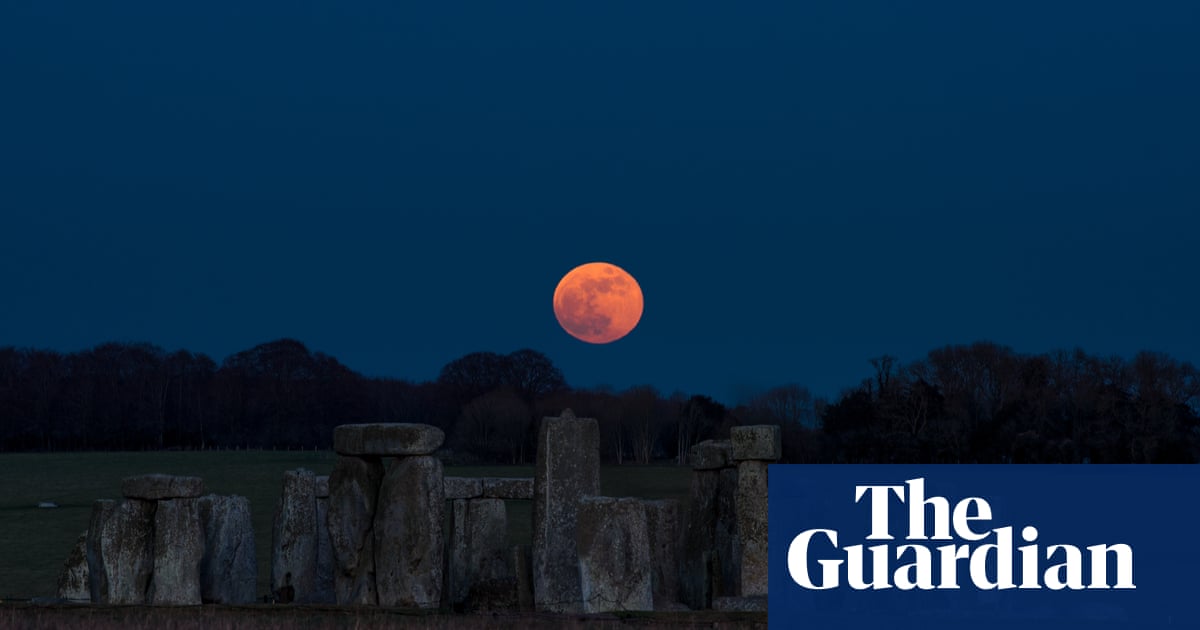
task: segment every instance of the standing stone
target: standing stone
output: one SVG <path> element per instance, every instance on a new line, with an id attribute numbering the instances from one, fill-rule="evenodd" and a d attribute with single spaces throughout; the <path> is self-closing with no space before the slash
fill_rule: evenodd
<path id="1" fill-rule="evenodd" d="M 534 483 L 533 550 L 534 597 L 538 609 L 556 612 L 580 612 L 583 608 L 578 559 L 576 532 L 579 499 L 596 495 L 600 492 L 599 465 L 599 433 L 596 419 L 578 418 L 568 409 L 559 417 L 544 417 L 539 431 L 536 474 Z"/>
<path id="2" fill-rule="evenodd" d="M 57 584 L 57 597 L 66 600 L 80 602 L 90 601 L 90 591 L 87 552 L 87 533 L 86 531 L 79 536 L 60 573 Z"/>
<path id="3" fill-rule="evenodd" d="M 376 587 L 379 605 L 419 608 L 437 608 L 442 600 L 444 561 L 444 493 L 443 470 L 440 460 L 431 456 L 400 457 L 385 475 L 379 492 L 378 507 L 374 522 Z"/>
<path id="4" fill-rule="evenodd" d="M 737 516 L 737 532 L 740 543 L 739 553 L 740 567 L 740 596 L 764 596 L 768 594 L 768 488 L 767 463 L 762 461 L 743 461 L 738 463 L 738 488 L 736 500 Z"/>
<path id="5" fill-rule="evenodd" d="M 379 489 L 384 473 L 383 466 L 379 458 L 366 458 L 339 456 L 330 478 L 330 493 L 327 523 L 333 555 L 335 597 L 337 604 L 375 605 L 377 601 L 375 583 L 374 540 L 373 527 Z"/>
<path id="6" fill-rule="evenodd" d="M 200 563 L 204 553 L 204 535 L 194 499 L 171 499 L 159 501 L 155 512 L 154 529 L 154 565 L 148 598 L 150 604 L 165 605 L 201 605 Z"/>
<path id="7" fill-rule="evenodd" d="M 313 603 L 336 603 L 334 580 L 334 562 L 330 531 L 328 525 L 328 514 L 329 504 L 327 478 L 319 477 L 317 479 L 326 479 L 324 498 L 318 495 L 316 502 L 317 546 L 315 593 L 307 601 Z M 320 491 L 320 485 L 318 481 L 318 494 Z"/>
<path id="8" fill-rule="evenodd" d="M 709 609 L 711 602 L 711 590 L 710 563 L 715 540 L 717 517 L 717 500 L 721 474 L 719 470 L 696 470 L 692 472 L 691 489 L 691 499 L 683 535 L 683 546 L 680 575 L 680 593 L 683 602 L 693 610 Z"/>
<path id="9" fill-rule="evenodd" d="M 341 455 L 398 456 L 428 455 L 433 453 L 444 444 L 445 435 L 442 430 L 432 425 L 404 423 L 343 424 L 334 428 L 334 451 Z"/>
<path id="10" fill-rule="evenodd" d="M 737 524 L 736 498 L 738 490 L 738 468 L 725 468 L 720 470 L 715 503 L 716 512 L 710 571 L 710 592 L 712 598 L 740 595 L 740 563 Z"/>
<path id="11" fill-rule="evenodd" d="M 92 523 L 94 529 L 89 529 L 89 574 L 93 603 L 126 604 L 145 604 L 154 561 L 153 552 L 155 502 L 135 499 L 126 499 L 117 503 L 97 501 L 94 508 Z"/>
<path id="12" fill-rule="evenodd" d="M 317 538 L 316 520 L 315 477 L 310 470 L 298 469 L 285 472 L 281 497 L 278 503 L 273 522 L 273 545 L 270 588 L 275 600 L 280 603 L 305 601 L 314 594 L 316 586 Z"/>
<path id="13" fill-rule="evenodd" d="M 88 585 L 91 603 L 103 603 L 107 601 L 108 593 L 107 571 L 104 566 L 104 558 L 101 552 L 101 535 L 104 523 L 110 518 L 116 507 L 116 502 L 112 500 L 95 500 L 87 532 L 86 555 L 88 566 Z"/>
<path id="14" fill-rule="evenodd" d="M 668 609 L 679 602 L 679 537 L 680 527 L 679 502 L 675 500 L 644 501 L 646 513 L 648 540 L 650 554 L 653 600 L 655 609 Z"/>
<path id="15" fill-rule="evenodd" d="M 457 606 L 477 604 L 482 602 L 470 600 L 496 600 L 500 590 L 510 590 L 512 575 L 506 556 L 507 519 L 504 501 L 500 499 L 453 500 L 452 507 L 449 576 L 449 595 L 451 604 Z M 476 597 L 471 597 L 474 588 Z"/>
<path id="16" fill-rule="evenodd" d="M 533 581 L 531 558 L 531 547 L 527 545 L 518 545 L 511 548 L 512 566 L 515 577 L 518 609 L 523 612 L 530 612 L 534 610 Z"/>
<path id="17" fill-rule="evenodd" d="M 695 470 L 713 470 L 723 468 L 732 464 L 732 456 L 731 443 L 728 441 L 706 440 L 692 446 L 688 452 L 688 464 Z"/>
<path id="18" fill-rule="evenodd" d="M 584 497 L 579 504 L 577 531 L 579 572 L 584 613 L 632 610 L 653 610 L 653 564 L 651 558 L 646 509 L 643 502 L 637 498 Z"/>
<path id="19" fill-rule="evenodd" d="M 314 496 L 319 499 L 324 498 L 328 498 L 330 495 L 329 476 L 316 476 L 314 479 Z"/>
<path id="20" fill-rule="evenodd" d="M 201 523 L 204 530 L 205 548 L 200 564 L 200 594 L 202 602 L 224 604 L 246 604 L 255 602 L 257 582 L 256 546 L 248 498 L 240 496 L 207 495 L 196 500 Z"/>

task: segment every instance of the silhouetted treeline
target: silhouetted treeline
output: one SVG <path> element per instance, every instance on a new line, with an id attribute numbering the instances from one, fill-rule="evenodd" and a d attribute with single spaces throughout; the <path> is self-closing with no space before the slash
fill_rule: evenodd
<path id="1" fill-rule="evenodd" d="M 219 364 L 205 355 L 181 351 L 170 353 L 150 344 L 107 343 L 77 354 L 0 347 L 0 450 L 125 450 L 231 448 L 330 448 L 332 427 L 343 423 L 377 421 L 418 422 L 440 426 L 447 434 L 447 455 L 460 462 L 526 463 L 532 460 L 539 419 L 569 407 L 600 422 L 603 458 L 615 463 L 681 460 L 690 446 L 704 439 L 727 437 L 730 425 L 769 423 L 783 426 L 785 462 L 844 462 L 1196 462 L 1200 457 L 1200 376 L 1192 365 L 1157 353 L 1142 353 L 1130 360 L 1091 356 L 1081 350 L 1026 356 L 990 342 L 941 348 L 906 366 L 887 356 L 872 359 L 870 376 L 829 403 L 796 384 L 777 386 L 731 408 L 703 395 L 664 394 L 647 385 L 623 390 L 569 388 L 563 373 L 543 354 L 526 348 L 506 355 L 484 352 L 468 354 L 445 365 L 436 380 L 421 383 L 364 377 L 294 340 L 283 339 L 234 354 Z"/>

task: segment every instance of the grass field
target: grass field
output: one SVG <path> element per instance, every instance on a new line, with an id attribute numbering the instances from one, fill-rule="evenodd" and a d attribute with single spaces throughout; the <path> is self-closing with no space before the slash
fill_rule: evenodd
<path id="1" fill-rule="evenodd" d="M 332 470 L 336 455 L 327 451 L 212 451 L 198 452 L 2 454 L 0 462 L 0 600 L 54 596 L 58 574 L 77 537 L 87 528 L 94 499 L 119 498 L 122 477 L 153 472 L 204 477 L 206 492 L 244 495 L 250 500 L 256 536 L 260 596 L 267 592 L 273 511 L 280 494 L 283 471 L 303 467 L 325 476 Z M 602 469 L 602 491 L 605 495 L 687 499 L 690 468 L 657 467 L 606 467 Z M 508 506 L 510 543 L 530 542 L 531 501 L 509 501 Z M 446 475 L 471 476 L 533 476 L 533 467 L 447 467 Z M 45 501 L 57 503 L 58 509 L 40 509 L 36 504 Z"/>

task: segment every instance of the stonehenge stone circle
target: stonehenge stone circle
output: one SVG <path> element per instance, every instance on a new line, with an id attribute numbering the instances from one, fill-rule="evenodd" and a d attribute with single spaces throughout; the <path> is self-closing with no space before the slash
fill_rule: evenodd
<path id="1" fill-rule="evenodd" d="M 375 423 L 338 426 L 333 433 L 337 460 L 328 478 L 303 469 L 285 471 L 272 525 L 270 592 L 274 602 L 354 604 L 426 609 L 479 610 L 515 609 L 565 614 L 692 609 L 765 612 L 767 604 L 768 465 L 782 455 L 779 426 L 733 426 L 728 440 L 707 440 L 691 446 L 686 456 L 691 468 L 691 501 L 600 496 L 599 428 L 596 419 L 578 418 L 567 408 L 559 417 L 542 418 L 533 478 L 447 477 L 435 453 L 446 439 L 441 430 L 428 425 Z M 76 543 L 58 581 L 59 599 L 114 604 L 196 605 L 201 603 L 244 604 L 256 601 L 257 566 L 250 505 L 246 497 L 204 495 L 202 478 L 151 474 L 125 478 L 120 486 L 124 499 L 95 501 L 87 531 Z M 508 545 L 508 501 L 532 500 L 532 545 Z"/>

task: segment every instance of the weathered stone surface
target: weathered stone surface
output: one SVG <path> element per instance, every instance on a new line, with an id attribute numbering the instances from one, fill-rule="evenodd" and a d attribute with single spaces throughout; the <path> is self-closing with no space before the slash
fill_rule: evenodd
<path id="1" fill-rule="evenodd" d="M 127 498 L 121 502 L 97 501 L 94 507 L 89 533 L 88 551 L 90 588 L 93 603 L 126 604 L 145 604 L 146 597 L 154 561 L 153 555 L 155 502 Z"/>
<path id="2" fill-rule="evenodd" d="M 650 556 L 653 600 L 655 610 L 661 610 L 679 602 L 679 584 L 680 508 L 678 500 L 649 500 L 643 502 L 646 512 L 647 532 Z"/>
<path id="3" fill-rule="evenodd" d="M 653 564 L 651 560 L 646 511 L 643 501 L 632 498 L 592 497 L 581 498 L 579 505 L 577 531 L 580 582 L 584 612 L 589 613 L 630 610 L 653 610 L 652 576 Z"/>
<path id="4" fill-rule="evenodd" d="M 379 491 L 378 507 L 374 522 L 376 587 L 379 605 L 421 608 L 436 608 L 441 604 L 445 553 L 443 533 L 445 502 L 442 464 L 437 458 L 429 456 L 401 457 L 385 475 Z"/>
<path id="5" fill-rule="evenodd" d="M 57 584 L 57 597 L 65 601 L 84 602 L 90 601 L 90 592 L 87 553 L 87 532 L 85 531 L 78 538 L 67 559 L 59 576 Z"/>
<path id="6" fill-rule="evenodd" d="M 195 498 L 204 494 L 204 487 L 202 478 L 198 477 L 178 476 L 159 474 L 149 474 L 123 478 L 121 489 L 124 497 L 147 500 L 158 500 L 176 498 Z"/>
<path id="7" fill-rule="evenodd" d="M 317 499 L 330 497 L 329 476 L 316 476 L 314 482 L 314 493 Z"/>
<path id="8" fill-rule="evenodd" d="M 276 602 L 285 603 L 305 601 L 316 593 L 317 532 L 316 521 L 315 476 L 310 470 L 298 469 L 285 472 L 281 496 L 274 516 L 273 527 L 273 542 L 270 587 Z"/>
<path id="9" fill-rule="evenodd" d="M 766 596 L 768 591 L 768 483 L 767 463 L 762 461 L 743 461 L 738 464 L 738 489 L 736 498 L 737 518 L 737 533 L 740 543 L 738 552 L 740 567 L 740 595 L 745 596 Z"/>
<path id="10" fill-rule="evenodd" d="M 240 496 L 205 495 L 196 500 L 197 509 L 204 532 L 205 545 L 200 564 L 200 595 L 203 603 L 240 604 L 252 603 L 256 600 L 257 577 L 256 546 L 249 502 L 247 498 Z"/>
<path id="11" fill-rule="evenodd" d="M 518 545 L 511 548 L 510 554 L 512 562 L 512 566 L 516 583 L 517 606 L 520 611 L 529 612 L 534 610 L 532 563 L 532 548 L 527 545 Z"/>
<path id="12" fill-rule="evenodd" d="M 401 456 L 433 454 L 444 442 L 444 431 L 431 425 L 409 423 L 344 424 L 334 428 L 334 450 L 342 455 Z"/>
<path id="13" fill-rule="evenodd" d="M 444 489 L 446 500 L 452 500 L 478 498 L 483 496 L 483 479 L 475 477 L 444 477 Z"/>
<path id="14" fill-rule="evenodd" d="M 380 458 L 339 456 L 330 478 L 330 495 L 327 522 L 333 554 L 335 598 L 338 604 L 376 605 L 377 601 L 375 586 L 374 540 L 373 530 L 377 499 L 384 472 Z"/>
<path id="15" fill-rule="evenodd" d="M 737 522 L 736 499 L 738 484 L 738 468 L 727 468 L 719 471 L 719 478 L 715 503 L 716 515 L 710 567 L 710 593 L 712 598 L 728 596 L 740 595 L 740 571 L 739 548 L 737 536 Z"/>
<path id="16" fill-rule="evenodd" d="M 489 602 L 471 601 L 473 592 L 478 596 L 488 590 L 489 599 L 496 599 L 497 593 L 489 592 L 497 588 L 515 590 L 505 546 L 507 535 L 507 518 L 504 500 L 491 498 L 452 501 L 451 531 L 449 549 L 449 601 L 455 607 L 481 608 Z M 490 583 L 493 589 L 483 588 Z"/>
<path id="17" fill-rule="evenodd" d="M 89 578 L 88 585 L 91 603 L 101 603 L 107 601 L 108 591 L 108 584 L 107 575 L 102 554 L 101 535 L 103 525 L 115 510 L 116 502 L 112 500 L 96 500 L 93 504 L 92 512 L 90 516 L 85 552 L 88 565 L 88 572 Z"/>
<path id="18" fill-rule="evenodd" d="M 731 438 L 733 460 L 739 461 L 746 460 L 778 461 L 781 456 L 781 434 L 779 425 L 750 425 L 732 427 L 730 432 Z"/>
<path id="19" fill-rule="evenodd" d="M 200 564 L 205 548 L 204 535 L 195 499 L 171 499 L 159 501 L 156 507 L 154 525 L 154 562 L 148 598 L 149 603 L 159 605 L 201 605 Z"/>
<path id="20" fill-rule="evenodd" d="M 490 498 L 517 500 L 532 500 L 534 493 L 534 478 L 501 478 L 491 477 L 483 479 L 483 496 Z"/>
<path id="21" fill-rule="evenodd" d="M 692 472 L 690 505 L 683 533 L 683 547 L 681 555 L 680 593 L 683 603 L 695 610 L 709 608 L 711 601 L 711 586 L 710 569 L 712 550 L 714 545 L 717 519 L 717 499 L 721 475 L 719 470 L 696 470 Z"/>
<path id="22" fill-rule="evenodd" d="M 713 609 L 717 611 L 732 612 L 768 612 L 768 600 L 766 596 L 741 596 L 739 597 L 722 597 L 714 598 L 713 605 Z"/>
<path id="23" fill-rule="evenodd" d="M 316 503 L 317 543 L 316 578 L 314 595 L 308 599 L 306 603 L 336 603 L 334 572 L 334 560 L 328 520 L 329 497 L 317 497 Z"/>
<path id="24" fill-rule="evenodd" d="M 579 500 L 583 497 L 598 495 L 600 491 L 599 466 L 599 434 L 596 419 L 574 417 L 570 410 L 565 410 L 562 416 L 544 418 L 539 430 L 533 516 L 533 568 L 535 601 L 537 609 L 558 612 L 580 612 L 583 608 L 577 550 L 576 529 Z"/>
<path id="25" fill-rule="evenodd" d="M 692 446 L 688 452 L 688 463 L 695 470 L 704 470 L 719 469 L 733 464 L 732 457 L 732 449 L 730 441 L 706 440 Z"/>
<path id="26" fill-rule="evenodd" d="M 449 527 L 446 552 L 447 556 L 447 563 L 445 577 L 445 592 L 450 604 L 456 607 L 464 601 L 469 587 L 469 576 L 470 568 L 467 564 L 467 504 L 470 498 L 456 498 L 449 496 L 449 490 L 459 489 L 447 483 L 446 487 L 449 504 Z"/>

